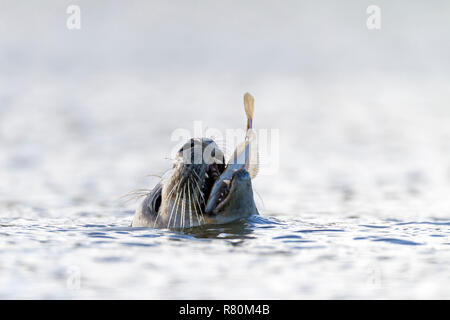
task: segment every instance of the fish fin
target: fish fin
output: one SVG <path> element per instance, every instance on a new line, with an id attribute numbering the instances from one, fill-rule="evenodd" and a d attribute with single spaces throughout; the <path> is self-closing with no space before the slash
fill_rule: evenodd
<path id="1" fill-rule="evenodd" d="M 249 161 L 247 170 L 249 173 L 252 179 L 256 177 L 259 171 L 259 155 L 257 139 L 255 131 L 251 129 L 249 129 L 246 136 L 246 140 L 240 143 L 236 148 L 228 164 L 230 164 L 234 162 L 243 163 L 245 155 L 245 150 L 248 146 L 249 154 Z"/>
<path id="2" fill-rule="evenodd" d="M 252 121 L 254 112 L 254 99 L 252 95 L 247 92 L 244 96 L 244 106 L 246 115 L 248 120 Z M 249 128 L 250 127 L 246 128 L 249 129 Z"/>
<path id="3" fill-rule="evenodd" d="M 250 159 L 248 171 L 250 175 L 251 179 L 255 178 L 257 175 L 259 171 L 259 154 L 258 145 L 256 139 L 256 135 L 253 131 L 252 134 L 248 136 L 250 137 L 249 141 L 250 145 Z"/>

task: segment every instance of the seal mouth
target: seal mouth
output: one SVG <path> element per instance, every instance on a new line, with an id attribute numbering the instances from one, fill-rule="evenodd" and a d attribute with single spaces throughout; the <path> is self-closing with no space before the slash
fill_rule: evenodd
<path id="1" fill-rule="evenodd" d="M 173 225 L 177 225 L 175 221 L 181 222 L 181 226 L 188 225 L 192 225 L 195 221 L 199 224 L 203 224 L 207 218 L 205 210 L 208 200 L 213 189 L 214 185 L 226 168 L 224 154 L 218 147 L 213 140 L 205 138 L 193 138 L 184 145 L 179 151 L 173 167 L 173 174 L 163 184 L 162 200 L 163 212 L 168 215 L 168 226 Z M 223 200 L 228 194 L 228 190 L 224 189 L 219 200 Z"/>
<path id="2" fill-rule="evenodd" d="M 222 165 L 218 166 L 217 162 L 207 166 L 201 189 L 205 200 L 202 204 L 202 212 L 206 212 L 205 211 L 206 204 L 211 194 L 213 187 L 215 183 L 223 172 L 226 166 Z M 230 192 L 230 188 L 229 184 L 222 188 L 217 204 L 217 206 L 228 196 Z"/>

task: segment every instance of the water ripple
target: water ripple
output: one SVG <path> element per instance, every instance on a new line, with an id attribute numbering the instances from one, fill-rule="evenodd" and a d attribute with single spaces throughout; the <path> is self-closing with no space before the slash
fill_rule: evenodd
<path id="1" fill-rule="evenodd" d="M 394 244 L 409 245 L 422 245 L 424 244 L 412 241 L 400 239 L 392 238 L 377 238 L 379 239 L 374 239 L 371 241 L 382 242 L 386 242 Z"/>

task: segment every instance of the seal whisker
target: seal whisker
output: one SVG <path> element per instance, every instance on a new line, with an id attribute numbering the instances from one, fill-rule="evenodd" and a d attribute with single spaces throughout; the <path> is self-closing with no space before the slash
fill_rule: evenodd
<path id="1" fill-rule="evenodd" d="M 173 223 L 173 227 L 176 228 L 177 226 L 178 217 L 181 221 L 181 214 L 179 214 L 180 202 L 181 204 L 182 197 L 183 195 L 180 189 L 178 190 L 177 191 L 177 195 L 178 199 L 175 202 L 176 212 Z"/>
<path id="2" fill-rule="evenodd" d="M 191 171 L 196 175 L 197 178 L 197 182 L 201 182 L 202 180 L 198 174 L 195 170 Z"/>
<path id="3" fill-rule="evenodd" d="M 160 215 L 159 211 L 157 211 L 156 214 L 155 223 L 153 223 L 153 228 L 157 227 L 156 226 L 157 221 L 158 223 L 158 219 Z M 170 191 L 169 195 L 170 194 L 172 194 L 172 193 L 175 188 L 175 186 L 179 185 L 180 183 L 179 181 L 178 183 L 174 185 Z M 164 199 L 165 202 L 169 197 L 167 195 Z M 168 228 L 168 225 L 167 226 Z"/>
<path id="4" fill-rule="evenodd" d="M 180 184 L 180 180 L 178 183 L 174 184 L 174 185 L 168 195 L 165 197 L 164 201 L 165 201 L 170 197 L 173 192 L 178 186 Z M 160 215 L 160 214 L 159 210 L 157 213 L 153 227 L 155 228 L 156 227 L 157 221 Z"/>
<path id="5" fill-rule="evenodd" d="M 177 190 L 181 182 L 181 181 L 181 180 L 177 182 L 179 183 L 174 184 L 174 185 L 171 190 L 166 196 L 164 200 L 165 201 L 166 201 L 171 197 L 173 192 L 175 191 L 173 190 Z"/>
<path id="6" fill-rule="evenodd" d="M 157 213 L 154 224 L 153 223 L 153 228 L 156 228 L 157 221 L 160 215 L 158 211 Z"/>
<path id="7" fill-rule="evenodd" d="M 200 224 L 201 223 L 200 220 L 198 213 L 198 210 L 196 206 L 196 204 L 194 201 L 194 205 L 193 209 L 194 208 L 197 219 L 197 222 Z M 198 204 L 198 200 L 196 196 L 195 199 Z M 192 191 L 194 191 L 193 189 Z"/>
<path id="8" fill-rule="evenodd" d="M 178 191 L 175 193 L 176 195 L 175 201 L 172 205 L 171 212 L 168 223 L 167 228 L 169 228 L 171 220 L 172 220 L 173 213 L 176 207 L 177 201 L 179 197 L 179 193 Z M 178 186 L 180 183 L 179 181 Z"/>
<path id="9" fill-rule="evenodd" d="M 182 199 L 183 199 L 181 206 L 182 206 L 182 211 L 181 216 L 182 220 L 181 222 L 182 228 L 184 228 L 185 222 L 185 212 L 186 196 L 186 184 L 183 189 L 183 195 Z"/>
<path id="10" fill-rule="evenodd" d="M 178 187 L 177 194 L 178 199 L 175 200 L 175 208 L 176 206 L 175 216 L 173 219 L 173 227 L 176 228 L 177 226 L 177 221 L 182 219 L 183 212 L 180 212 L 180 203 L 182 208 L 183 206 L 182 200 L 183 198 L 183 193 L 181 189 L 180 191 L 180 187 Z M 181 226 L 181 221 L 178 221 L 179 225 Z"/>
<path id="11" fill-rule="evenodd" d="M 118 200 L 119 201 L 124 201 L 124 203 L 127 203 L 133 200 L 136 200 L 149 195 L 150 194 L 152 190 L 148 189 L 137 189 L 121 196 Z"/>
<path id="12" fill-rule="evenodd" d="M 190 217 L 189 223 L 189 227 L 191 228 L 193 224 L 192 213 L 192 204 L 190 188 L 190 183 L 192 182 L 188 181 L 188 189 L 189 205 L 189 219 Z"/>
<path id="13" fill-rule="evenodd" d="M 148 196 L 148 194 L 137 194 L 135 195 L 127 195 L 123 196 L 118 200 L 123 202 L 122 203 L 122 204 L 126 204 L 132 201 L 135 201 L 144 197 Z"/>
<path id="14" fill-rule="evenodd" d="M 204 220 L 203 215 L 201 209 L 200 203 L 199 202 L 197 198 L 196 201 L 198 207 L 194 207 L 195 209 L 196 214 L 198 223 L 200 224 L 204 223 Z M 200 213 L 200 217 L 199 215 L 198 213 Z"/>
<path id="15" fill-rule="evenodd" d="M 194 206 L 195 210 L 196 210 L 197 220 L 200 225 L 201 223 L 201 222 L 199 218 L 198 212 L 200 213 L 200 217 L 202 220 L 204 224 L 205 222 L 205 218 L 204 220 L 203 213 L 201 207 L 201 205 L 199 201 L 198 197 L 194 197 L 198 206 L 198 208 Z M 201 196 L 201 192 L 199 189 L 200 194 Z M 196 187 L 198 188 L 198 184 Z M 194 182 L 196 182 L 195 180 Z"/>
<path id="16" fill-rule="evenodd" d="M 198 181 L 196 180 L 192 180 L 195 184 L 195 185 L 198 190 L 203 202 L 206 203 L 206 201 L 204 197 L 203 193 L 201 189 Z"/>
<path id="17" fill-rule="evenodd" d="M 178 191 L 176 191 L 178 189 L 181 182 L 182 181 L 178 181 L 178 182 L 174 184 L 174 185 L 168 194 L 165 196 L 164 201 L 167 201 L 172 195 L 175 190 L 176 192 L 175 191 L 175 195 Z"/>
<path id="18" fill-rule="evenodd" d="M 199 182 L 195 180 L 191 180 L 196 183 L 195 184 L 196 188 L 197 188 L 200 195 L 203 203 L 206 205 L 206 201 L 203 195 L 203 192 L 202 192 L 198 183 Z M 200 216 L 203 222 L 204 224 L 205 222 L 205 218 L 204 220 L 202 208 L 199 200 L 197 196 L 196 199 L 198 206 L 198 211 L 200 212 Z"/>

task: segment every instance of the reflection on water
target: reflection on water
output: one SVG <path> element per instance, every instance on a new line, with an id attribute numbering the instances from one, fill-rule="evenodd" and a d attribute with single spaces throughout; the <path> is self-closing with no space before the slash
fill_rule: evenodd
<path id="1" fill-rule="evenodd" d="M 252 229 L 251 225 L 242 221 L 236 221 L 238 222 L 228 224 L 224 226 L 216 225 L 218 226 L 199 227 L 193 228 L 182 233 L 187 234 L 199 239 L 204 238 L 235 239 L 251 239 Z"/>
<path id="2" fill-rule="evenodd" d="M 184 230 L 179 230 L 184 234 L 190 235 L 196 238 L 227 239 L 251 239 L 253 238 L 252 234 L 254 229 L 259 228 L 271 228 L 276 227 L 273 225 L 280 224 L 276 222 L 260 216 L 254 216 L 247 219 L 241 219 L 227 224 L 221 225 L 209 225 L 201 226 Z"/>

